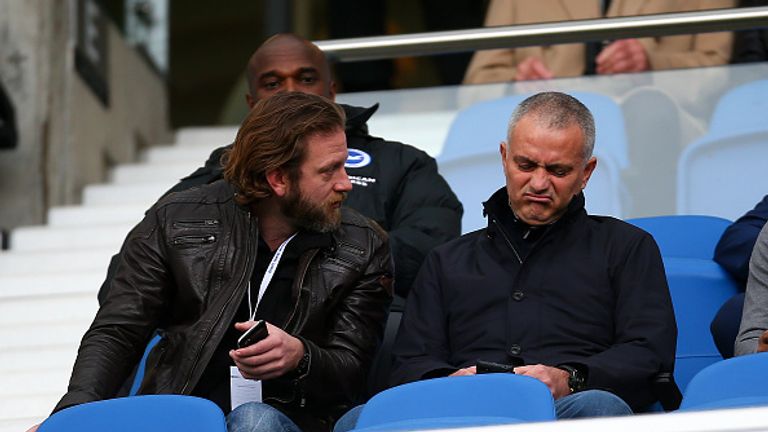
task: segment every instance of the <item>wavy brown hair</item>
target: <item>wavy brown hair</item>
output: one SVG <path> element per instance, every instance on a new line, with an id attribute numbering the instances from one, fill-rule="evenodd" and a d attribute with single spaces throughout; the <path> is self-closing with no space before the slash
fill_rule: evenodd
<path id="1" fill-rule="evenodd" d="M 257 102 L 244 120 L 238 132 L 233 146 L 224 156 L 224 178 L 238 188 L 237 202 L 242 205 L 249 205 L 274 195 L 265 175 L 268 171 L 280 168 L 285 169 L 292 182 L 299 179 L 299 167 L 304 157 L 307 137 L 316 134 L 330 133 L 344 128 L 345 116 L 343 110 L 337 105 L 324 97 L 296 92 L 277 94 Z"/>

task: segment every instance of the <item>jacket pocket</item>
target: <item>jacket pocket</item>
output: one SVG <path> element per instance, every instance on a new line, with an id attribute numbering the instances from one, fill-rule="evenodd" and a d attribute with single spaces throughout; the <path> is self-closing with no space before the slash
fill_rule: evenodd
<path id="1" fill-rule="evenodd" d="M 172 240 L 173 245 L 182 247 L 187 246 L 202 246 L 215 243 L 217 239 L 216 234 L 203 234 L 201 235 L 189 235 L 174 237 Z"/>

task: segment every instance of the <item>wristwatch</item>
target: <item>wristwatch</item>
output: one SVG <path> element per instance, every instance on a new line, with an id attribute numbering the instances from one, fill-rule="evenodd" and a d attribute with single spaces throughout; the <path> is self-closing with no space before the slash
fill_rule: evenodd
<path id="1" fill-rule="evenodd" d="M 571 393 L 577 392 L 583 390 L 586 384 L 586 380 L 583 372 L 577 368 L 573 366 L 569 365 L 559 365 L 558 368 L 565 371 L 569 374 L 568 383 L 569 388 Z"/>

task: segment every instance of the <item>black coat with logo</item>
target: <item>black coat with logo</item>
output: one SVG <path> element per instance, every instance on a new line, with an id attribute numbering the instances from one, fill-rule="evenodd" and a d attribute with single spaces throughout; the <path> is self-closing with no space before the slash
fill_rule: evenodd
<path id="1" fill-rule="evenodd" d="M 129 234 L 118 260 L 110 290 L 82 341 L 67 392 L 55 410 L 76 404 L 113 397 L 137 363 L 155 329 L 163 329 L 163 338 L 149 356 L 139 394 L 191 394 L 230 325 L 245 293 L 256 261 L 258 222 L 250 212 L 233 201 L 234 189 L 223 180 L 209 185 L 166 196 L 150 209 L 144 219 Z M 356 403 L 365 383 L 366 375 L 380 342 L 391 297 L 391 262 L 385 232 L 352 209 L 342 209 L 342 227 L 331 233 L 332 247 L 325 249 L 310 249 L 300 256 L 291 294 L 294 303 L 283 330 L 301 339 L 310 355 L 308 371 L 302 376 L 287 376 L 263 382 L 264 401 L 278 407 L 305 430 L 330 430 L 337 418 Z"/>
<path id="2" fill-rule="evenodd" d="M 405 297 L 427 253 L 434 247 L 459 236 L 461 231 L 462 206 L 448 184 L 438 172 L 435 160 L 424 152 L 408 145 L 371 136 L 368 132 L 366 122 L 378 110 L 378 105 L 366 108 L 341 105 L 347 115 L 346 130 L 347 142 L 351 156 L 346 168 L 353 185 L 345 205 L 374 220 L 388 232 L 391 250 L 395 266 L 395 289 L 397 294 Z M 221 157 L 230 146 L 215 149 L 205 164 L 168 191 L 173 192 L 222 179 Z"/>
<path id="3" fill-rule="evenodd" d="M 490 225 L 434 249 L 427 258 L 413 286 L 394 347 L 395 363 L 392 379 L 397 384 L 430 377 L 444 375 L 482 360 L 507 363 L 520 359 L 526 364 L 576 364 L 587 370 L 586 388 L 608 390 L 623 398 L 635 411 L 653 403 L 652 380 L 660 371 L 672 372 L 675 357 L 676 325 L 660 253 L 652 237 L 638 228 L 613 218 L 586 215 L 583 194 L 576 195 L 562 218 L 547 228 L 526 254 L 520 251 L 520 238 L 513 236 L 500 220 L 508 220 L 511 214 L 505 189 L 501 189 L 485 204 Z"/>

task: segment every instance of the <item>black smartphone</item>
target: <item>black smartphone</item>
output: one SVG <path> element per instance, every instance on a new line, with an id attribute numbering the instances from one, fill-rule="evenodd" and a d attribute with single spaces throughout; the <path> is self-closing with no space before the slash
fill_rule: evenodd
<path id="1" fill-rule="evenodd" d="M 246 331 L 238 338 L 237 345 L 238 348 L 243 348 L 249 346 L 258 342 L 267 337 L 269 333 L 267 329 L 266 322 L 262 320 L 257 320 L 253 326 Z"/>
<path id="2" fill-rule="evenodd" d="M 514 365 L 509 364 L 505 364 L 481 360 L 476 361 L 476 374 L 495 373 L 514 373 Z"/>

